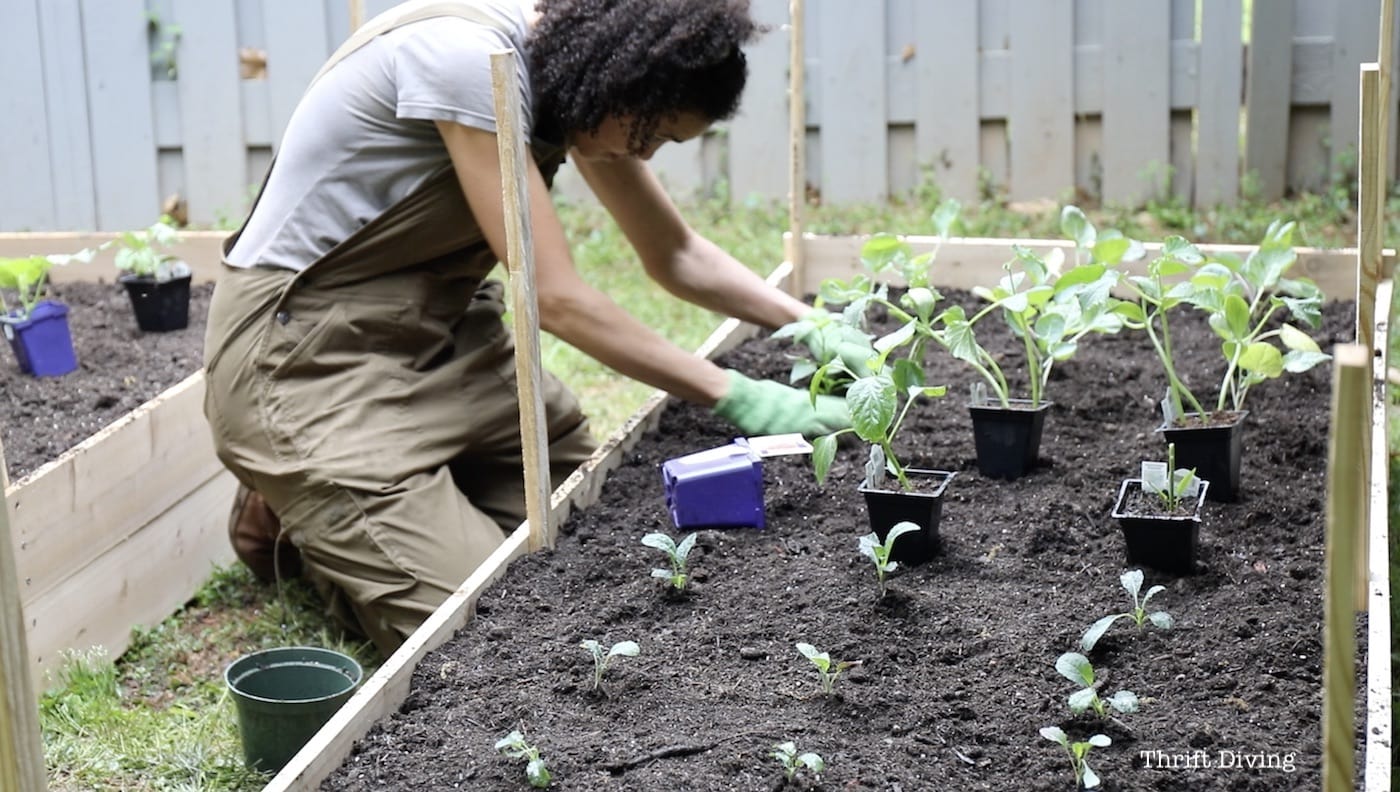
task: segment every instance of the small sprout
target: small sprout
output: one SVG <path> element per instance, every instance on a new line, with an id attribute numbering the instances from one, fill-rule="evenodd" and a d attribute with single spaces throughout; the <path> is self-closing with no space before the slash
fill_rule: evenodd
<path id="1" fill-rule="evenodd" d="M 821 756 L 813 752 L 798 753 L 794 742 L 789 741 L 777 744 L 769 755 L 779 761 L 782 766 L 786 781 L 792 782 L 799 771 L 805 769 L 817 777 L 825 768 L 825 763 Z"/>
<path id="2" fill-rule="evenodd" d="M 899 536 L 909 532 L 921 530 L 920 526 L 906 521 L 895 524 L 889 531 L 883 543 L 879 540 L 878 535 L 873 532 L 859 538 L 859 549 L 862 555 L 870 559 L 875 566 L 881 597 L 886 594 L 885 578 L 887 573 L 893 572 L 898 567 L 898 563 L 889 559 L 894 543 Z"/>
<path id="3" fill-rule="evenodd" d="M 552 777 L 538 749 L 527 742 L 521 732 L 514 731 L 496 742 L 495 749 L 510 758 L 527 760 L 525 774 L 532 787 L 545 788 L 550 785 Z"/>
<path id="4" fill-rule="evenodd" d="M 594 677 L 593 690 L 599 689 L 605 671 L 611 659 L 616 656 L 636 657 L 639 653 L 639 645 L 633 641 L 621 641 L 605 649 L 597 640 L 588 639 L 581 642 L 579 646 L 589 652 L 594 662 Z"/>
<path id="5" fill-rule="evenodd" d="M 796 649 L 815 666 L 820 676 L 823 694 L 831 694 L 837 677 L 846 669 L 860 664 L 860 661 L 833 661 L 827 652 L 819 652 L 812 644 L 800 642 L 795 644 Z"/>
<path id="6" fill-rule="evenodd" d="M 1058 727 L 1052 726 L 1041 728 L 1040 734 L 1045 738 L 1062 746 L 1068 755 L 1075 778 L 1076 788 L 1092 789 L 1100 786 L 1101 780 L 1088 764 L 1087 756 L 1093 747 L 1105 747 L 1111 744 L 1110 738 L 1102 734 L 1095 734 L 1086 741 L 1070 742 L 1064 731 Z"/>
<path id="7" fill-rule="evenodd" d="M 669 569 L 655 568 L 651 569 L 651 577 L 668 581 L 676 591 L 684 591 L 688 585 L 687 559 L 696 542 L 697 534 L 691 533 L 678 544 L 669 536 L 663 533 L 649 533 L 641 539 L 642 544 L 660 550 L 666 554 L 669 562 Z"/>
<path id="8" fill-rule="evenodd" d="M 1164 611 L 1147 612 L 1148 601 L 1155 595 L 1165 590 L 1164 586 L 1154 585 L 1139 599 L 1144 577 L 1141 570 L 1131 570 L 1120 576 L 1121 585 L 1131 596 L 1133 603 L 1131 611 L 1108 615 L 1098 620 L 1087 629 L 1080 640 L 1080 649 L 1085 652 L 1090 652 L 1115 621 L 1124 617 L 1130 617 L 1141 631 L 1149 623 L 1160 629 L 1169 629 L 1173 627 L 1173 618 Z"/>
<path id="9" fill-rule="evenodd" d="M 1144 491 L 1155 493 L 1161 500 L 1163 506 L 1168 513 L 1174 513 L 1180 508 L 1183 502 L 1196 498 L 1200 490 L 1201 482 L 1196 476 L 1194 469 L 1175 469 L 1175 443 L 1168 443 L 1168 459 L 1166 463 L 1145 461 L 1141 463 L 1141 472 L 1140 477 Z M 1171 470 L 1170 481 L 1167 472 Z"/>
<path id="10" fill-rule="evenodd" d="M 1087 711 L 1092 711 L 1102 719 L 1108 716 L 1108 707 L 1125 714 L 1137 712 L 1139 708 L 1139 699 L 1132 691 L 1120 690 L 1105 701 L 1099 697 L 1097 690 L 1096 673 L 1091 663 L 1084 655 L 1071 652 L 1060 655 L 1055 665 L 1057 671 L 1067 679 L 1082 687 L 1068 697 L 1068 705 L 1073 714 L 1081 714 Z"/>

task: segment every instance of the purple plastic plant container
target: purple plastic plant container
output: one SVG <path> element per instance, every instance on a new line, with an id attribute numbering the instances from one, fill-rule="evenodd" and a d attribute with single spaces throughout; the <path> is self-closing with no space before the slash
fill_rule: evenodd
<path id="1" fill-rule="evenodd" d="M 668 508 L 676 528 L 766 527 L 761 458 L 745 444 L 735 443 L 672 459 L 663 463 L 662 471 Z"/>
<path id="2" fill-rule="evenodd" d="M 38 377 L 64 375 L 76 369 L 77 363 L 67 319 L 68 308 L 63 304 L 45 300 L 38 303 L 28 318 L 21 322 L 4 324 L 3 331 L 15 355 L 22 372 Z"/>

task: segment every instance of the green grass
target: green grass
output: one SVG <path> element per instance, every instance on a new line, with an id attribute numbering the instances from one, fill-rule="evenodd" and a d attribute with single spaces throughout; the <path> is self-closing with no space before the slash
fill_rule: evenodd
<path id="1" fill-rule="evenodd" d="M 369 672 L 379 661 L 371 646 L 346 641 L 327 625 L 314 592 L 301 582 L 288 583 L 280 599 L 275 587 L 259 584 L 239 567 L 217 570 L 187 608 L 154 629 L 141 632 L 122 659 L 74 656 L 63 685 L 43 698 L 41 715 L 52 787 L 61 790 L 258 790 L 268 778 L 243 769 L 233 705 L 221 681 L 224 667 L 243 652 L 279 645 L 307 644 L 333 647 L 357 657 Z M 1176 201 L 1160 201 L 1140 210 L 1090 209 L 1094 222 L 1147 240 L 1176 232 L 1198 242 L 1256 242 L 1271 219 L 1285 215 L 1300 222 L 1299 244 L 1327 247 L 1354 245 L 1350 191 L 1341 179 L 1330 191 L 1278 204 L 1247 203 L 1239 207 L 1195 213 Z M 566 205 L 560 210 L 582 273 L 640 319 L 684 347 L 695 349 L 718 324 L 719 317 L 665 295 L 646 279 L 620 232 L 599 208 Z M 685 208 L 694 227 L 761 273 L 768 274 L 782 260 L 782 235 L 788 226 L 784 205 L 754 201 L 732 209 L 722 197 Z M 559 340 L 543 338 L 543 363 L 575 389 L 599 437 L 607 436 L 643 403 L 651 388 L 626 381 Z M 928 217 L 940 197 L 935 187 L 925 187 L 911 200 L 883 206 L 811 208 L 806 227 L 816 233 L 850 234 L 883 231 L 929 233 Z M 982 199 L 965 207 L 960 234 L 969 236 L 1058 238 L 1058 206 L 1050 205 L 1028 215 L 987 188 Z M 1388 217 L 1400 219 L 1400 203 L 1393 201 Z"/>

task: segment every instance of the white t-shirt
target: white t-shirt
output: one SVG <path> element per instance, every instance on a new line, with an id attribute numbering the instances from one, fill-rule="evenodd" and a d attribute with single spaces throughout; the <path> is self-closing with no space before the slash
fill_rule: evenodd
<path id="1" fill-rule="evenodd" d="M 496 129 L 489 54 L 508 48 L 517 51 L 525 129 L 532 128 L 532 95 L 525 61 L 526 15 L 535 0 L 473 0 L 499 22 L 501 29 L 455 17 L 436 17 L 414 22 L 380 35 L 333 67 L 310 88 L 289 119 L 272 173 L 255 210 L 227 259 L 236 266 L 271 266 L 302 270 L 441 170 L 451 167 L 450 157 L 433 121 L 451 121 L 492 132 Z"/>

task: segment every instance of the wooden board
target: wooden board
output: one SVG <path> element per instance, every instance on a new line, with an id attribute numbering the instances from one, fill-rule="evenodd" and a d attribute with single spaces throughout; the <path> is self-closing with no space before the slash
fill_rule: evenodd
<path id="1" fill-rule="evenodd" d="M 1147 198 L 1157 196 L 1161 185 L 1165 185 L 1169 161 L 1171 48 L 1169 7 L 1158 0 L 1119 0 L 1104 6 L 1103 86 L 1102 200 L 1112 204 L 1139 205 Z"/>
<path id="2" fill-rule="evenodd" d="M 1201 72 L 1211 78 L 1202 82 L 1198 114 L 1195 189 L 1195 206 L 1202 207 L 1236 203 L 1239 196 L 1239 132 L 1242 83 L 1241 0 L 1214 0 L 1202 5 L 1202 43 L 1200 65 Z"/>
<path id="3" fill-rule="evenodd" d="M 1249 120 L 1246 131 L 1245 172 L 1253 175 L 1260 201 L 1279 200 L 1284 194 L 1288 148 L 1288 127 L 1294 27 L 1292 2 L 1255 4 L 1252 12 L 1247 72 L 1246 113 Z"/>
<path id="4" fill-rule="evenodd" d="M 809 29 L 809 38 L 817 40 L 823 59 L 820 74 L 807 76 L 819 82 L 822 111 L 820 162 L 822 200 L 829 203 L 882 201 L 888 196 L 887 174 L 888 148 L 884 3 L 868 4 L 857 14 L 845 12 L 845 0 L 812 0 L 808 16 L 815 24 L 815 30 Z"/>
<path id="5" fill-rule="evenodd" d="M 12 782 L 18 790 L 43 790 L 46 783 L 45 764 L 33 681 L 31 676 L 23 611 L 18 593 L 19 581 L 10 536 L 8 513 L 3 492 L 4 474 L 0 472 L 0 780 L 8 791 Z M 0 471 L 4 468 L 4 453 L 0 448 Z"/>
<path id="6" fill-rule="evenodd" d="M 1010 195 L 1013 200 L 1056 199 L 1074 187 L 1073 149 L 1073 46 L 1044 46 L 1045 41 L 1068 42 L 1073 40 L 1073 3 L 1069 0 L 1019 5 L 1010 17 L 1011 64 L 1009 125 L 1010 145 Z"/>
<path id="7" fill-rule="evenodd" d="M 180 58 L 178 84 L 182 111 L 180 119 L 184 177 L 182 195 L 187 199 L 190 221 L 202 224 L 213 223 L 225 216 L 240 216 L 243 212 L 242 197 L 247 191 L 245 156 L 246 152 L 241 121 L 241 102 L 235 18 L 232 2 L 177 5 L 174 20 L 181 28 L 180 51 L 200 51 L 205 57 Z M 142 226 L 154 221 L 160 213 L 152 212 Z M 208 112 L 209 107 L 219 108 L 219 112 Z"/>
<path id="8" fill-rule="evenodd" d="M 9 227 L 44 226 L 52 212 L 55 198 L 49 167 L 50 159 L 49 121 L 43 90 L 13 90 L 8 88 L 0 93 L 0 117 L 6 118 L 5 155 L 0 157 L 0 184 L 7 186 L 0 194 L 0 224 Z M 39 11 L 36 0 L 8 0 L 0 5 L 0 29 L 6 30 L 6 43 L 0 50 L 0 72 L 9 81 L 24 83 L 36 79 L 42 88 L 43 74 L 34 67 L 42 61 Z"/>
<path id="9" fill-rule="evenodd" d="M 334 47 L 327 36 L 327 16 L 325 7 L 316 2 L 266 2 L 263 7 L 269 80 L 256 81 L 266 85 L 269 126 L 279 137 L 310 81 Z"/>
<path id="10" fill-rule="evenodd" d="M 914 97 L 917 101 L 915 121 L 917 163 L 930 169 L 929 174 L 945 195 L 966 202 L 978 199 L 980 113 L 978 108 L 979 58 L 977 45 L 978 5 L 977 0 L 921 0 L 915 6 L 914 27 L 911 32 L 916 79 Z"/>
<path id="11" fill-rule="evenodd" d="M 1364 764 L 1364 790 L 1386 792 L 1392 789 L 1393 685 L 1391 605 L 1389 523 L 1389 442 L 1388 319 L 1382 318 L 1376 325 L 1374 336 L 1370 474 L 1368 541 L 1367 608 L 1370 615 L 1367 620 L 1366 683 L 1367 691 Z M 1393 282 L 1386 279 L 1377 289 L 1378 305 L 1390 306 L 1393 294 Z"/>
<path id="12" fill-rule="evenodd" d="M 787 173 L 779 164 L 787 161 L 788 93 L 787 65 L 789 60 L 787 23 L 789 14 L 789 0 L 754 0 L 751 13 L 756 21 L 769 27 L 769 31 L 745 48 L 749 74 L 738 112 L 728 125 L 728 147 L 730 198 L 732 204 L 739 206 L 754 196 L 776 198 L 786 194 L 788 182 Z"/>
<path id="13" fill-rule="evenodd" d="M 0 233 L 0 257 L 22 257 L 34 255 L 71 254 L 87 248 L 95 248 L 114 239 L 115 233 L 57 232 L 39 233 Z M 180 231 L 178 242 L 172 247 L 170 252 L 188 263 L 193 271 L 193 280 L 197 283 L 216 280 L 221 267 L 221 244 L 230 235 L 230 231 Z M 113 281 L 119 273 L 114 266 L 114 250 L 109 248 L 87 263 L 76 263 L 54 268 L 50 271 L 50 280 L 55 283 Z"/>
<path id="14" fill-rule="evenodd" d="M 1339 166 L 1339 157 L 1358 155 L 1360 100 L 1357 77 L 1359 64 L 1376 61 L 1379 43 L 1378 24 L 1381 10 L 1379 0 L 1349 0 L 1336 6 L 1332 42 L 1331 79 L 1329 89 L 1331 104 L 1330 133 L 1332 166 Z"/>

